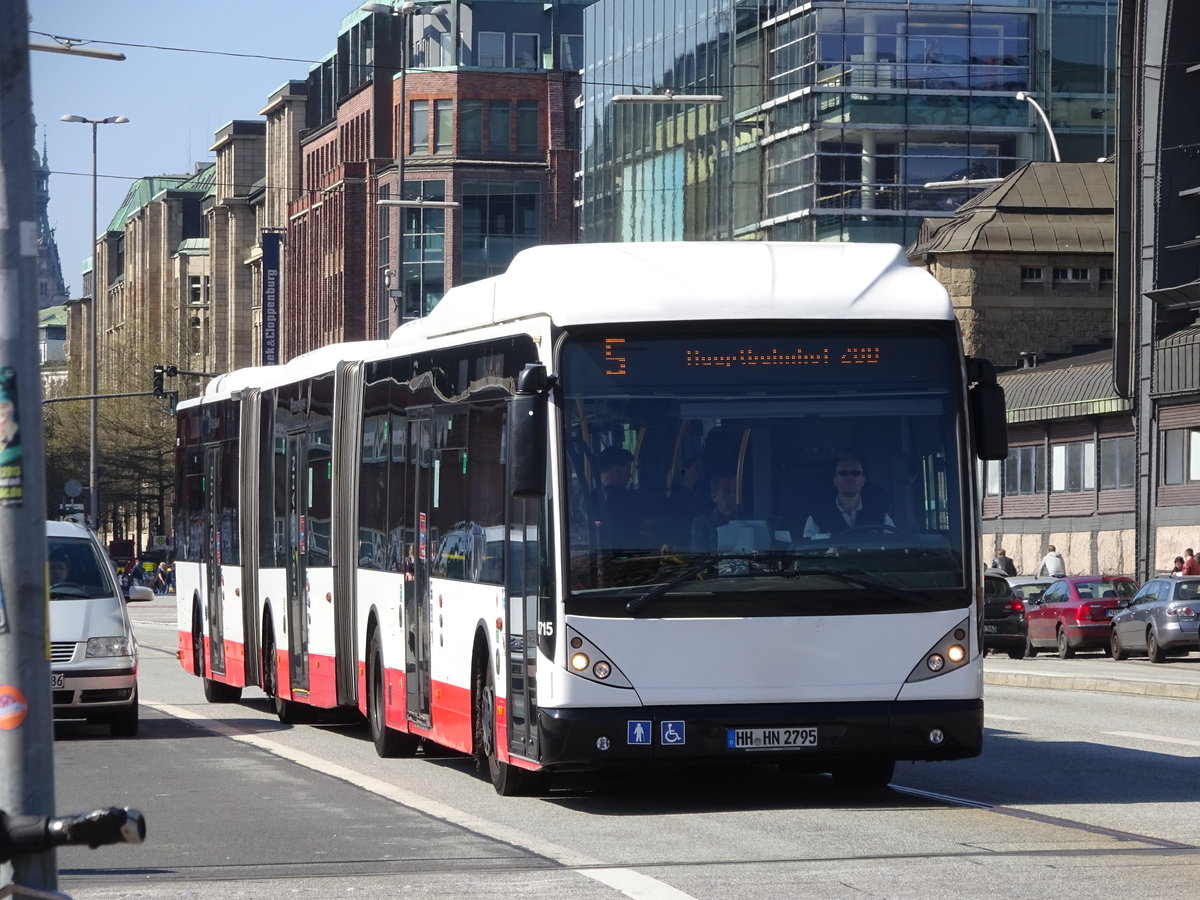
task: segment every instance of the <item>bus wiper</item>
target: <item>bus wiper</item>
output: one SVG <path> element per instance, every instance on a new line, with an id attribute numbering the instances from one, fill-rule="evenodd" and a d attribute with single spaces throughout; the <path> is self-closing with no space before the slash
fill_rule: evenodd
<path id="1" fill-rule="evenodd" d="M 909 590 L 898 588 L 865 576 L 865 573 L 841 570 L 835 570 L 823 567 L 807 567 L 780 573 L 783 577 L 791 578 L 808 576 L 825 577 L 852 586 L 877 591 L 893 598 L 904 600 L 915 605 L 923 606 L 927 605 L 925 597 Z"/>
<path id="2" fill-rule="evenodd" d="M 693 579 L 713 569 L 723 557 L 717 556 L 710 556 L 697 565 L 686 570 L 674 578 L 655 587 L 644 593 L 629 600 L 626 605 L 626 611 L 632 614 L 641 611 L 652 601 L 669 592 L 680 585 Z"/>

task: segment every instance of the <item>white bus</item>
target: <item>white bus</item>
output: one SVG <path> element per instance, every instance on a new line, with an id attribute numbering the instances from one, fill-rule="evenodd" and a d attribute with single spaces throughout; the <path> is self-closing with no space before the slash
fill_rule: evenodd
<path id="1" fill-rule="evenodd" d="M 327 347 L 278 367 L 241 370 L 213 380 L 204 396 L 179 405 L 177 541 L 178 646 L 183 667 L 202 677 L 209 701 L 236 701 L 245 685 L 261 685 L 285 722 L 318 708 L 357 707 L 381 756 L 413 754 L 424 741 L 474 754 L 502 795 L 541 789 L 550 774 L 612 766 L 754 759 L 827 772 L 848 783 L 886 785 L 898 760 L 944 760 L 978 755 L 983 729 L 976 459 L 1002 459 L 1006 451 L 1003 396 L 987 363 L 965 358 L 947 293 L 892 245 L 730 242 L 544 246 L 520 253 L 504 275 L 452 289 L 427 318 L 399 328 L 389 340 Z"/>

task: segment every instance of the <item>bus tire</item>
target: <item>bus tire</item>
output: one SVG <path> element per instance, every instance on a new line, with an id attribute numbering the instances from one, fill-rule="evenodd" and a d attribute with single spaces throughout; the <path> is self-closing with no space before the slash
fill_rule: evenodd
<path id="1" fill-rule="evenodd" d="M 196 676 L 203 677 L 205 673 L 205 660 L 203 644 L 203 635 L 202 618 L 199 603 L 194 601 L 192 623 L 192 655 L 193 671 Z"/>
<path id="2" fill-rule="evenodd" d="M 475 678 L 475 756 L 480 770 L 487 772 L 497 793 L 503 796 L 519 796 L 537 792 L 544 788 L 545 778 L 539 773 L 530 772 L 500 761 L 497 752 L 495 682 L 487 657 L 483 657 Z"/>
<path id="3" fill-rule="evenodd" d="M 420 741 L 413 736 L 390 728 L 386 725 L 386 691 L 384 683 L 384 672 L 383 659 L 378 631 L 374 631 L 371 637 L 368 655 L 367 715 L 370 734 L 377 754 L 380 758 L 409 757 L 415 755 Z"/>
<path id="4" fill-rule="evenodd" d="M 204 677 L 203 682 L 205 700 L 210 703 L 236 703 L 240 701 L 243 688 L 216 681 L 210 678 Z"/>
<path id="5" fill-rule="evenodd" d="M 877 789 L 886 788 L 893 779 L 895 771 L 895 760 L 885 759 L 867 759 L 840 764 L 832 769 L 831 773 L 837 786 L 854 789 Z"/>
<path id="6" fill-rule="evenodd" d="M 273 626 L 267 625 L 264 630 L 262 646 L 263 650 L 263 689 L 271 701 L 273 710 L 282 724 L 294 724 L 302 720 L 299 705 L 288 699 L 279 696 L 277 662 Z"/>

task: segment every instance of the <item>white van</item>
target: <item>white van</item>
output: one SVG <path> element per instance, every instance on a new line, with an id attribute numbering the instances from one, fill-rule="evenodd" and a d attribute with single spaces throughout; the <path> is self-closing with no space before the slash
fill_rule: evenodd
<path id="1" fill-rule="evenodd" d="M 136 735 L 139 723 L 137 683 L 138 649 L 126 608 L 126 601 L 105 548 L 88 528 L 71 522 L 46 521 L 51 654 L 51 685 L 55 718 L 80 718 L 109 724 L 112 736 L 129 737 Z M 150 587 L 130 587 L 128 601 L 153 601 L 154 595 Z"/>

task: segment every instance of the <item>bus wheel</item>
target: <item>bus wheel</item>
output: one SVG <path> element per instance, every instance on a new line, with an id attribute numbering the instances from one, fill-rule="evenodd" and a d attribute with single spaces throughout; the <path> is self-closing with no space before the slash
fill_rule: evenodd
<path id="1" fill-rule="evenodd" d="M 240 701 L 243 688 L 216 681 L 206 676 L 203 680 L 205 700 L 210 703 L 236 703 Z"/>
<path id="2" fill-rule="evenodd" d="M 842 764 L 834 768 L 831 773 L 838 786 L 849 788 L 874 789 L 887 787 L 893 778 L 895 770 L 895 760 L 868 759 Z"/>
<path id="3" fill-rule="evenodd" d="M 203 677 L 205 672 L 205 664 L 203 644 L 203 635 L 202 620 L 199 605 L 194 603 L 192 624 L 193 662 L 194 675 Z"/>
<path id="4" fill-rule="evenodd" d="M 529 772 L 500 761 L 497 756 L 496 717 L 496 703 L 494 677 L 486 658 L 476 678 L 475 703 L 475 727 L 476 743 L 475 754 L 480 770 L 486 768 L 496 792 L 503 796 L 517 796 L 538 792 L 544 788 L 545 780 L 541 774 Z"/>
<path id="5" fill-rule="evenodd" d="M 369 731 L 377 754 L 381 758 L 402 757 L 410 757 L 414 755 L 419 745 L 419 740 L 413 736 L 390 728 L 386 724 L 386 690 L 384 682 L 383 661 L 379 636 L 377 631 L 372 634 L 368 656 L 368 668 L 369 678 L 367 699 Z"/>
<path id="6" fill-rule="evenodd" d="M 298 704 L 279 696 L 277 665 L 273 628 L 269 626 L 265 630 L 262 644 L 263 650 L 263 689 L 272 702 L 274 711 L 281 722 L 287 724 L 293 724 L 301 720 Z"/>

